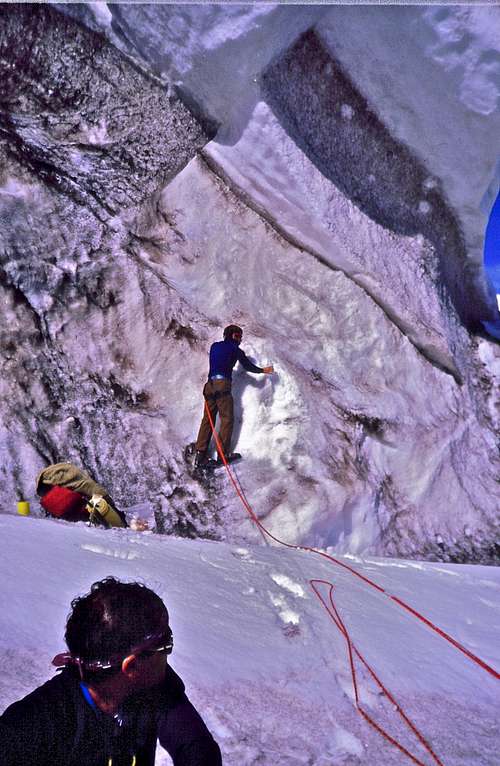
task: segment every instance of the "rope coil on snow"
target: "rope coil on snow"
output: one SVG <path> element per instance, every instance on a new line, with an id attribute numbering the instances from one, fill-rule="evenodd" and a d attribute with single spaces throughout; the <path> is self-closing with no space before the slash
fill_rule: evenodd
<path id="1" fill-rule="evenodd" d="M 334 586 L 330 581 L 313 579 L 309 583 L 313 591 L 346 641 L 356 708 L 360 714 L 381 736 L 398 749 L 414 763 L 418 766 L 426 765 L 411 753 L 399 742 L 384 730 L 360 705 L 354 657 L 356 656 L 365 667 L 381 690 L 394 706 L 395 710 L 432 758 L 437 766 L 445 766 L 429 744 L 352 642 L 350 635 L 341 618 L 333 599 Z M 232 483 L 245 509 L 265 540 L 270 539 L 287 548 L 305 551 L 322 557 L 343 568 L 385 596 L 419 620 L 496 679 L 500 681 L 500 673 L 423 615 L 401 599 L 388 593 L 384 588 L 349 565 L 320 550 L 307 546 L 291 544 L 281 540 L 268 531 L 260 521 L 248 502 L 227 461 L 209 409 L 205 401 L 205 407 L 217 450 Z M 329 604 L 325 601 L 315 584 L 321 584 L 329 587 Z"/>

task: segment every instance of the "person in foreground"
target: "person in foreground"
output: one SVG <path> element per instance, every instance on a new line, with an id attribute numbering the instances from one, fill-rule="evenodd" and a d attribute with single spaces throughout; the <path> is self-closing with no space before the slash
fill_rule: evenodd
<path id="1" fill-rule="evenodd" d="M 239 459 L 241 455 L 229 452 L 234 420 L 232 388 L 232 370 L 238 360 L 247 372 L 271 374 L 275 371 L 272 365 L 262 368 L 253 364 L 239 347 L 242 340 L 243 332 L 241 328 L 235 325 L 229 325 L 224 329 L 223 340 L 212 344 L 209 355 L 209 367 L 208 380 L 204 387 L 203 392 L 205 403 L 204 412 L 195 447 L 195 467 L 201 468 L 208 463 L 208 448 L 212 434 L 212 430 L 207 411 L 207 406 L 214 424 L 218 413 L 220 420 L 220 426 L 219 437 L 226 460 L 230 462 Z M 219 455 L 217 463 L 223 463 Z"/>
<path id="2" fill-rule="evenodd" d="M 89 594 L 73 600 L 65 635 L 68 652 L 56 656 L 52 662 L 62 670 L 46 683 L 6 709 L 0 717 L 0 750 L 2 766 L 154 766 L 157 740 L 167 750 L 175 766 L 222 766 L 220 749 L 198 713 L 187 698 L 182 680 L 166 662 L 174 644 L 167 609 L 158 595 L 140 583 L 124 583 L 110 577 L 92 584 Z"/>

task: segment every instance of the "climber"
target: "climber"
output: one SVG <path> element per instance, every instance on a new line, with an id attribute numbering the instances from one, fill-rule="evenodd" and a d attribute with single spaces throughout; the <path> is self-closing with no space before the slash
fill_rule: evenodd
<path id="1" fill-rule="evenodd" d="M 112 577 L 93 583 L 88 594 L 73 600 L 65 631 L 67 650 L 54 658 L 53 664 L 60 672 L 22 699 L 9 706 L 0 717 L 0 749 L 2 766 L 150 766 L 154 765 L 157 740 L 168 751 L 174 766 L 222 766 L 220 749 L 198 713 L 186 695 L 184 684 L 166 660 L 174 647 L 168 612 L 162 600 L 155 592 L 138 582 L 122 582 Z"/>
<path id="2" fill-rule="evenodd" d="M 70 463 L 59 463 L 49 466 L 41 471 L 37 478 L 36 489 L 42 507 L 49 515 L 69 521 L 85 521 L 106 527 L 127 527 L 127 522 L 124 513 L 119 511 L 106 489 L 91 479 L 89 475 Z"/>
<path id="3" fill-rule="evenodd" d="M 231 391 L 232 370 L 238 360 L 247 372 L 256 373 L 272 374 L 274 370 L 273 366 L 260 367 L 253 364 L 239 347 L 242 340 L 243 330 L 235 325 L 229 325 L 224 329 L 222 341 L 213 343 L 210 349 L 208 380 L 203 389 L 205 408 L 195 447 L 195 467 L 200 468 L 210 464 L 207 453 L 212 433 L 207 407 L 214 424 L 218 413 L 220 420 L 219 438 L 227 462 L 232 462 L 241 458 L 240 453 L 230 453 L 230 445 L 233 427 L 233 399 Z M 220 454 L 214 464 L 219 465 L 223 464 Z"/>

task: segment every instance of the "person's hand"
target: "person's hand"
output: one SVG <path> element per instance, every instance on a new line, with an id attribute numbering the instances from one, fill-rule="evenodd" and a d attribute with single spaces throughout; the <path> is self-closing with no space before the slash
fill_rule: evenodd
<path id="1" fill-rule="evenodd" d="M 268 366 L 263 368 L 263 373 L 268 374 L 273 374 L 274 372 L 274 367 L 272 366 Z"/>

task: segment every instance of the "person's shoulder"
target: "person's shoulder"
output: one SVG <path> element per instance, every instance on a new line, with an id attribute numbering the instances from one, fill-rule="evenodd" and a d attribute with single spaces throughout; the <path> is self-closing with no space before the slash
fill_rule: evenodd
<path id="1" fill-rule="evenodd" d="M 67 760 L 69 751 L 77 725 L 78 716 L 77 707 L 78 681 L 70 680 L 66 674 L 61 673 L 48 681 L 20 700 L 12 704 L 0 717 L 0 751 L 2 755 L 2 763 L 23 766 L 37 762 L 37 766 L 51 766 L 55 764 L 70 763 L 75 764 L 75 760 Z"/>
<path id="2" fill-rule="evenodd" d="M 175 702 L 169 704 L 168 700 L 164 698 L 164 706 L 159 710 L 158 723 L 158 738 L 162 746 L 170 755 L 174 763 L 193 764 L 203 764 L 207 766 L 222 766 L 220 750 L 199 713 L 187 697 L 184 691 L 184 683 L 169 665 L 165 680 L 165 686 L 171 695 L 175 691 Z"/>
<path id="3" fill-rule="evenodd" d="M 147 716 L 153 711 L 160 713 L 174 708 L 186 701 L 185 686 L 182 680 L 172 668 L 168 664 L 163 682 L 154 688 L 145 690 L 132 698 L 130 703 L 133 708 L 140 711 Z"/>
<path id="4" fill-rule="evenodd" d="M 166 669 L 165 678 L 163 684 L 163 692 L 169 701 L 174 705 L 185 698 L 185 687 L 184 683 L 178 674 L 173 669 L 169 664 Z"/>
<path id="5" fill-rule="evenodd" d="M 13 703 L 5 710 L 0 719 L 5 724 L 11 725 L 23 719 L 33 719 L 45 714 L 48 709 L 51 715 L 56 715 L 56 711 L 62 708 L 67 709 L 77 690 L 78 682 L 66 673 L 59 673 L 21 699 Z"/>

